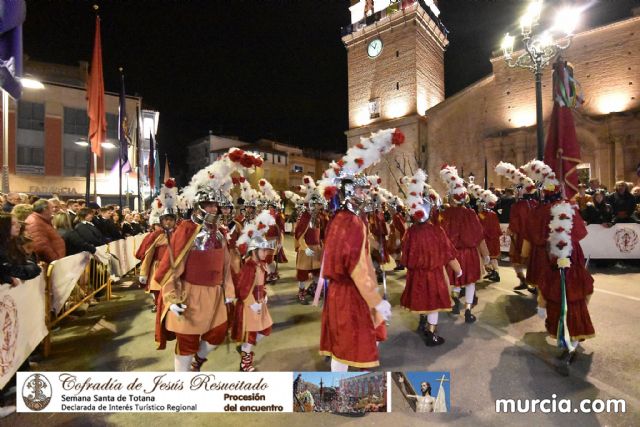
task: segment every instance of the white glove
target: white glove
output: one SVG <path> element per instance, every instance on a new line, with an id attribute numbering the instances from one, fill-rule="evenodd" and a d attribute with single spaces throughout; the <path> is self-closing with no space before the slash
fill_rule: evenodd
<path id="1" fill-rule="evenodd" d="M 225 298 L 225 304 L 233 303 L 235 302 L 235 298 Z"/>
<path id="2" fill-rule="evenodd" d="M 309 257 L 310 257 L 314 256 L 315 252 L 310 248 L 307 247 L 305 250 L 305 254 Z"/>
<path id="3" fill-rule="evenodd" d="M 491 258 L 490 260 L 490 256 L 484 256 L 483 259 L 484 265 L 486 265 L 490 264 Z"/>
<path id="4" fill-rule="evenodd" d="M 139 278 L 138 279 L 140 284 L 145 285 L 147 284 L 147 278 L 144 276 L 139 276 Z"/>
<path id="5" fill-rule="evenodd" d="M 537 313 L 540 318 L 544 319 L 547 317 L 546 308 L 541 307 L 537 307 Z"/>
<path id="6" fill-rule="evenodd" d="M 170 311 L 179 316 L 182 315 L 185 310 L 186 310 L 187 306 L 183 304 L 171 304 L 169 308 Z"/>
<path id="7" fill-rule="evenodd" d="M 391 317 L 391 307 L 390 303 L 386 300 L 382 300 L 375 308 L 378 313 L 383 317 L 385 321 L 389 321 Z"/>
<path id="8" fill-rule="evenodd" d="M 251 310 L 253 310 L 256 314 L 260 314 L 261 310 L 261 304 L 256 302 L 249 306 Z"/>
<path id="9" fill-rule="evenodd" d="M 463 275 L 463 271 L 461 269 L 456 275 L 456 276 L 454 277 L 459 278 Z"/>

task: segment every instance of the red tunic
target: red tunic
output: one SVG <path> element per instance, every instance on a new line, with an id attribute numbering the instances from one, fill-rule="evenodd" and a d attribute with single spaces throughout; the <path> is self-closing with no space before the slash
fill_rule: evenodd
<path id="1" fill-rule="evenodd" d="M 264 301 L 266 294 L 266 287 L 264 282 L 254 284 L 256 277 L 256 270 L 260 267 L 253 259 L 249 258 L 245 263 L 242 268 L 238 282 L 235 287 L 237 299 L 234 310 L 234 320 L 232 325 L 231 336 L 236 342 L 247 342 L 247 332 L 259 332 L 265 335 L 270 335 L 270 329 L 259 331 L 249 331 L 244 323 L 244 310 L 250 310 L 250 308 L 245 306 L 244 302 L 248 297 L 251 291 L 255 301 Z"/>
<path id="2" fill-rule="evenodd" d="M 421 224 L 416 223 L 409 228 L 402 247 L 402 264 L 407 267 L 407 274 L 406 285 L 400 300 L 402 306 L 414 312 L 425 313 L 444 311 L 450 311 L 452 303 L 449 294 L 448 286 L 445 276 L 445 266 L 456 257 L 456 251 L 453 245 L 440 226 L 434 225 L 427 221 Z"/>
<path id="3" fill-rule="evenodd" d="M 389 233 L 387 225 L 384 218 L 384 213 L 380 211 L 375 211 L 371 216 L 369 223 L 370 231 L 378 246 L 378 249 L 373 249 L 373 259 L 381 264 L 385 264 L 390 261 L 388 251 L 386 251 L 386 238 Z"/>
<path id="4" fill-rule="evenodd" d="M 492 211 L 487 210 L 477 214 L 483 227 L 484 233 L 484 237 L 489 253 L 490 257 L 495 258 L 499 257 L 500 253 L 500 239 L 502 232 L 497 214 Z"/>
<path id="5" fill-rule="evenodd" d="M 479 280 L 481 276 L 481 265 L 478 250 L 478 246 L 484 238 L 484 234 L 482 226 L 475 211 L 465 207 L 460 206 L 456 206 L 445 209 L 440 215 L 441 226 L 453 244 L 457 251 L 457 258 L 460 264 L 463 273 L 461 277 L 455 279 L 455 274 L 451 268 L 447 266 L 447 271 L 449 275 L 450 284 L 456 286 L 464 286 L 468 284 L 472 284 Z"/>
<path id="6" fill-rule="evenodd" d="M 137 250 L 135 256 L 139 260 L 143 260 L 147 251 L 159 235 L 163 234 L 163 230 L 157 230 L 148 234 L 143 240 L 140 246 Z"/>
<path id="7" fill-rule="evenodd" d="M 510 211 L 509 226 L 509 230 L 511 234 L 510 259 L 512 264 L 522 264 L 521 253 L 527 219 L 530 214 L 537 204 L 537 202 L 533 200 L 527 200 L 521 199 L 512 206 Z"/>
<path id="8" fill-rule="evenodd" d="M 323 275 L 329 282 L 323 309 L 320 348 L 320 354 L 330 356 L 351 366 L 366 368 L 379 365 L 376 341 L 386 339 L 386 330 L 383 320 L 374 308 L 382 299 L 378 293 L 378 287 L 369 253 L 366 227 L 360 218 L 347 210 L 339 210 L 328 227 L 323 266 Z"/>
<path id="9" fill-rule="evenodd" d="M 571 232 L 572 246 L 573 250 L 570 258 L 571 266 L 565 270 L 565 280 L 567 304 L 567 326 L 572 340 L 580 340 L 593 337 L 595 333 L 587 306 L 587 297 L 593 293 L 593 278 L 585 267 L 585 258 L 579 242 L 587 236 L 587 230 L 585 224 L 578 211 L 576 205 L 573 220 L 573 226 Z M 560 273 L 556 267 L 556 259 L 550 260 L 548 256 L 546 260 L 549 265 L 545 270 L 544 285 L 540 287 L 543 297 L 547 304 L 546 330 L 553 336 L 557 335 L 558 322 L 561 315 L 561 304 L 562 298 Z M 550 215 L 546 218 L 550 220 Z"/>
<path id="10" fill-rule="evenodd" d="M 548 225 L 550 221 L 550 210 L 552 205 L 548 203 L 544 203 L 536 206 L 527 217 L 522 238 L 530 243 L 530 250 L 527 267 L 526 280 L 528 284 L 539 287 L 542 291 L 544 284 L 544 279 L 550 266 L 546 247 L 549 233 Z"/>
<path id="11" fill-rule="evenodd" d="M 387 252 L 390 254 L 400 254 L 402 247 L 402 241 L 407 231 L 406 222 L 403 215 L 399 213 L 395 213 L 393 217 L 391 227 L 391 231 L 389 239 L 387 241 Z M 401 241 L 400 245 L 396 245 L 396 239 Z"/>

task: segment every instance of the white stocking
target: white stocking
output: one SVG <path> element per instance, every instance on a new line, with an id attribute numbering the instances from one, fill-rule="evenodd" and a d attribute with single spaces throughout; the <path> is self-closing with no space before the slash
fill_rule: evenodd
<path id="1" fill-rule="evenodd" d="M 249 343 L 243 343 L 241 347 L 241 350 L 246 353 L 250 353 L 252 351 L 253 345 Z"/>
<path id="2" fill-rule="evenodd" d="M 580 343 L 579 341 L 571 341 L 571 343 L 575 350 L 577 350 Z"/>
<path id="3" fill-rule="evenodd" d="M 475 289 L 475 283 L 471 283 L 473 284 L 468 284 L 465 288 L 465 299 L 467 304 L 472 304 L 474 299 Z"/>
<path id="4" fill-rule="evenodd" d="M 331 363 L 331 371 L 334 372 L 347 372 L 349 367 L 349 366 L 336 360 L 335 358 L 332 358 Z"/>
<path id="5" fill-rule="evenodd" d="M 174 355 L 174 368 L 175 372 L 186 372 L 190 371 L 191 363 L 193 359 L 193 355 Z"/>
<path id="6" fill-rule="evenodd" d="M 438 312 L 432 312 L 427 315 L 427 320 L 430 325 L 437 325 L 438 323 Z"/>
<path id="7" fill-rule="evenodd" d="M 200 341 L 199 348 L 197 354 L 200 358 L 205 359 L 207 355 L 217 347 L 216 345 L 209 344 L 208 342 L 204 341 Z"/>
<path id="8" fill-rule="evenodd" d="M 461 287 L 457 286 L 453 288 L 453 292 L 459 294 L 461 290 Z"/>
<path id="9" fill-rule="evenodd" d="M 299 284 L 299 289 L 305 289 L 306 287 L 306 282 L 300 281 Z"/>
<path id="10" fill-rule="evenodd" d="M 256 344 L 258 344 L 264 337 L 265 339 L 265 335 L 258 333 L 256 337 Z"/>

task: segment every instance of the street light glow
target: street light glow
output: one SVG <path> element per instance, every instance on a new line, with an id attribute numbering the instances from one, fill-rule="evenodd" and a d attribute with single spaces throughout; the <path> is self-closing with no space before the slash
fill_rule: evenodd
<path id="1" fill-rule="evenodd" d="M 526 37 L 527 36 L 532 32 L 533 19 L 532 16 L 527 13 L 521 17 L 520 20 L 520 24 L 522 35 Z"/>
<path id="2" fill-rule="evenodd" d="M 542 9 L 542 5 L 543 1 L 541 0 L 533 0 L 528 6 L 526 13 L 530 18 L 531 19 L 533 24 L 536 24 L 540 18 Z"/>
<path id="3" fill-rule="evenodd" d="M 106 149 L 108 150 L 115 149 L 116 147 L 116 146 L 113 142 L 109 141 L 108 141 L 101 143 L 101 146 Z"/>
<path id="4" fill-rule="evenodd" d="M 39 81 L 35 79 L 31 78 L 22 77 L 21 79 L 20 77 L 20 82 L 23 88 L 28 89 L 41 90 L 45 88 L 45 86 Z"/>
<path id="5" fill-rule="evenodd" d="M 506 33 L 504 37 L 501 45 L 501 49 L 503 50 L 505 58 L 506 57 L 510 57 L 513 52 L 513 48 L 515 39 L 515 37 L 510 35 L 509 33 Z"/>
<path id="6" fill-rule="evenodd" d="M 81 140 L 83 139 L 75 141 L 74 140 L 74 144 L 75 144 L 82 147 L 86 147 L 90 144 L 85 140 Z"/>
<path id="7" fill-rule="evenodd" d="M 576 8 L 564 8 L 557 12 L 553 29 L 556 31 L 565 33 L 567 35 L 573 34 L 578 25 L 580 17 L 580 9 Z"/>

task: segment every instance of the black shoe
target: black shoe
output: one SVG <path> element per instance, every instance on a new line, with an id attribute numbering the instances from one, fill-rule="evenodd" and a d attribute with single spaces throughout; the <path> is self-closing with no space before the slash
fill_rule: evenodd
<path id="1" fill-rule="evenodd" d="M 537 295 L 538 291 L 537 287 L 528 287 L 527 289 L 531 294 L 536 295 Z"/>
<path id="2" fill-rule="evenodd" d="M 454 303 L 451 310 L 451 313 L 455 315 L 459 315 L 460 313 L 460 299 L 456 297 L 453 298 Z"/>
<path id="3" fill-rule="evenodd" d="M 466 294 L 466 288 L 464 287 L 462 287 L 459 293 L 459 297 L 464 297 Z"/>
<path id="4" fill-rule="evenodd" d="M 493 270 L 490 275 L 489 280 L 496 283 L 499 282 L 500 282 L 500 277 L 498 271 L 494 270 Z"/>
<path id="5" fill-rule="evenodd" d="M 405 267 L 403 265 L 399 264 L 394 268 L 394 271 L 401 271 L 405 269 Z"/>
<path id="6" fill-rule="evenodd" d="M 489 271 L 488 273 L 483 276 L 483 279 L 486 280 L 490 280 L 491 276 L 493 271 Z"/>
<path id="7" fill-rule="evenodd" d="M 527 290 L 528 288 L 527 284 L 523 281 L 521 280 L 519 285 L 513 288 L 516 292 L 517 291 Z"/>
<path id="8" fill-rule="evenodd" d="M 315 297 L 316 290 L 317 286 L 317 282 L 312 282 L 308 288 L 306 289 L 305 294 L 307 296 Z"/>
<path id="9" fill-rule="evenodd" d="M 434 332 L 428 331 L 427 329 L 426 334 L 426 341 L 425 343 L 428 347 L 441 345 L 444 344 L 445 340 Z"/>
<path id="10" fill-rule="evenodd" d="M 570 352 L 568 351 L 563 352 L 560 358 L 559 363 L 556 367 L 556 371 L 560 374 L 564 376 L 568 376 L 570 372 L 570 365 L 574 360 L 576 356 L 576 350 Z"/>
<path id="11" fill-rule="evenodd" d="M 474 323 L 477 319 L 475 318 L 477 317 L 472 314 L 470 309 L 466 309 L 465 312 L 465 323 Z"/>

